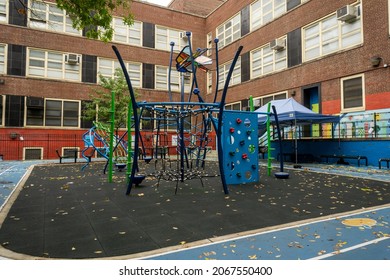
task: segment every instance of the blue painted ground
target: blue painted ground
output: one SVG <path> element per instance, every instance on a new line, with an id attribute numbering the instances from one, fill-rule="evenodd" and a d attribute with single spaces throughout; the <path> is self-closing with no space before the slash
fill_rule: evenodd
<path id="1" fill-rule="evenodd" d="M 41 161 L 37 162 L 38 161 L 1 161 L 0 164 L 0 211 L 7 200 L 25 174 L 28 168 L 34 164 L 41 163 Z"/>
<path id="2" fill-rule="evenodd" d="M 279 260 L 335 259 L 384 260 L 390 259 L 390 209 L 389 207 L 367 212 L 346 216 L 341 216 L 337 218 L 309 223 L 288 228 L 270 231 L 210 244 L 207 245 L 149 257 L 147 259 L 162 260 L 193 260 L 197 259 L 202 260 L 214 259 L 221 260 L 246 260 L 250 259 L 267 260 Z M 341 223 L 345 220 L 351 218 L 362 218 L 375 220 L 377 224 L 374 226 L 347 226 Z"/>

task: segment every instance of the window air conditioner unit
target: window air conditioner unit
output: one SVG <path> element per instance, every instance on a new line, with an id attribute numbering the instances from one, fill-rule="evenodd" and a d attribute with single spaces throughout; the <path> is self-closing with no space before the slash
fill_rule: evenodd
<path id="1" fill-rule="evenodd" d="M 347 22 L 353 20 L 357 17 L 357 10 L 354 6 L 350 5 L 347 5 L 337 10 L 337 18 L 339 21 L 343 21 Z"/>
<path id="2" fill-rule="evenodd" d="M 285 47 L 285 40 L 283 39 L 274 39 L 274 40 L 270 42 L 270 48 L 277 51 L 283 50 Z"/>
<path id="3" fill-rule="evenodd" d="M 69 64 L 76 65 L 80 63 L 80 57 L 76 54 L 66 54 L 65 57 L 65 62 Z"/>
<path id="4" fill-rule="evenodd" d="M 27 97 L 27 107 L 34 108 L 44 108 L 44 98 L 36 97 Z"/>
<path id="5" fill-rule="evenodd" d="M 181 39 L 185 41 L 189 40 L 188 39 L 187 35 L 186 37 L 186 32 L 180 32 L 180 36 L 179 34 L 180 38 Z"/>

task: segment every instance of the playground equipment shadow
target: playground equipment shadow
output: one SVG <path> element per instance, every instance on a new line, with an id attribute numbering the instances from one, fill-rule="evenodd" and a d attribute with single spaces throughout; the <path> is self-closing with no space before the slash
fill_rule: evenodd
<path id="1" fill-rule="evenodd" d="M 207 173 L 203 180 L 204 187 L 198 179 L 178 183 L 179 189 L 175 196 L 176 182 L 160 181 L 159 187 L 155 178 L 147 177 L 140 186 L 133 188 L 130 195 L 126 196 L 126 172 L 115 172 L 112 183 L 107 182 L 107 175 L 102 174 L 103 163 L 98 162 L 81 171 L 81 164 L 52 164 L 35 166 L 28 177 L 19 187 L 0 214 L 0 255 L 13 259 L 59 258 L 64 259 L 107 258 L 125 259 L 145 257 L 174 248 L 182 247 L 209 239 L 282 225 L 390 203 L 390 183 L 347 176 L 313 172 L 307 169 L 289 170 L 289 179 L 277 179 L 272 176 L 266 176 L 264 166 L 260 170 L 260 182 L 244 185 L 230 185 L 230 195 L 224 195 L 216 162 L 209 162 L 206 166 Z M 154 171 L 154 163 L 141 166 L 142 171 L 149 174 Z"/>

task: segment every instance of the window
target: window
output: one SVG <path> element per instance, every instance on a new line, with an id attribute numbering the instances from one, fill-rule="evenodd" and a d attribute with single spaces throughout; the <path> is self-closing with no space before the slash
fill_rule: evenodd
<path id="1" fill-rule="evenodd" d="M 355 8 L 358 9 L 358 16 L 354 22 L 345 22 L 337 20 L 337 16 L 335 13 L 321 20 L 303 28 L 303 42 L 304 60 L 307 61 L 344 49 L 361 44 L 363 39 L 362 32 L 362 24 L 360 14 L 360 4 Z"/>
<path id="2" fill-rule="evenodd" d="M 43 158 L 43 148 L 41 147 L 23 147 L 23 160 L 42 160 Z"/>
<path id="3" fill-rule="evenodd" d="M 364 75 L 359 75 L 357 76 L 349 77 L 341 80 L 342 108 L 342 112 L 346 112 L 364 110 L 365 106 L 364 83 Z"/>
<path id="4" fill-rule="evenodd" d="M 5 103 L 4 98 L 5 100 L 5 96 L 1 95 L 0 96 L 0 126 L 3 126 L 4 124 L 4 114 L 3 116 L 4 111 L 3 107 Z"/>
<path id="5" fill-rule="evenodd" d="M 120 68 L 120 66 L 119 62 L 114 60 L 102 58 L 98 58 L 98 73 L 107 78 L 112 78 L 114 77 L 115 69 Z M 142 83 L 141 76 L 142 78 L 141 72 L 142 74 L 142 64 L 137 62 L 125 62 L 125 65 L 127 69 L 132 85 L 135 88 L 141 88 Z"/>
<path id="6" fill-rule="evenodd" d="M 142 40 L 141 36 L 142 32 L 142 23 L 138 21 L 134 21 L 133 25 L 129 26 L 125 24 L 124 23 L 122 18 L 118 18 L 114 17 L 113 20 L 113 26 L 114 30 L 113 41 L 115 42 L 119 42 L 137 46 L 141 46 L 142 44 Z"/>
<path id="7" fill-rule="evenodd" d="M 171 49 L 170 43 L 173 42 L 175 43 L 174 47 L 174 51 L 180 51 L 183 47 L 187 45 L 187 38 L 185 35 L 185 31 L 170 29 L 160 26 L 156 26 L 155 32 L 156 36 L 155 43 L 156 49 L 165 50 L 170 51 Z"/>
<path id="8" fill-rule="evenodd" d="M 264 96 L 255 98 L 253 98 L 254 108 L 255 110 L 265 105 L 269 102 L 273 100 L 277 100 L 286 99 L 287 97 L 287 92 L 282 92 L 284 93 L 278 93 Z"/>
<path id="9" fill-rule="evenodd" d="M 262 47 L 258 49 L 251 51 L 251 79 L 264 75 L 287 68 L 287 48 L 282 49 L 284 50 L 275 51 L 271 49 L 270 44 Z M 282 40 L 286 40 L 285 38 Z"/>
<path id="10" fill-rule="evenodd" d="M 66 62 L 66 58 L 69 54 L 65 54 L 56 52 L 34 49 L 28 49 L 28 58 L 27 75 L 33 77 L 41 77 L 53 79 L 60 79 L 74 81 L 81 81 L 81 73 L 80 64 L 77 62 L 76 63 Z M 81 60 L 79 56 L 78 57 L 77 61 Z"/>
<path id="11" fill-rule="evenodd" d="M 239 12 L 238 14 L 218 27 L 216 33 L 219 40 L 219 45 L 218 43 L 219 48 L 222 48 L 227 45 L 237 40 L 241 37 L 241 17 Z"/>
<path id="12" fill-rule="evenodd" d="M 149 130 L 152 124 L 154 129 L 158 129 L 161 131 L 167 130 L 176 131 L 179 129 L 180 121 L 184 121 L 183 122 L 184 131 L 191 131 L 191 115 L 184 116 L 180 116 L 180 114 L 176 113 L 170 113 L 170 109 L 161 107 L 156 107 L 154 114 L 154 124 L 146 123 Z M 167 141 L 163 141 L 165 137 L 161 135 L 159 140 L 161 145 L 165 145 L 161 143 Z M 153 112 L 148 115 L 152 116 Z"/>
<path id="13" fill-rule="evenodd" d="M 282 14 L 286 12 L 287 9 L 286 0 L 259 0 L 251 4 L 251 30 L 254 30 L 262 26 L 271 21 Z"/>
<path id="14" fill-rule="evenodd" d="M 42 100 L 42 105 L 37 105 L 27 101 L 27 105 L 26 126 L 45 126 L 68 127 L 79 127 L 80 111 L 80 101 L 57 100 L 51 99 Z M 37 100 L 40 98 L 34 98 Z"/>
<path id="15" fill-rule="evenodd" d="M 208 48 L 207 52 L 207 56 L 211 56 L 212 55 L 213 43 L 212 34 L 211 32 L 207 34 L 207 39 L 206 37 L 207 43 L 207 48 Z"/>
<path id="16" fill-rule="evenodd" d="M 144 108 L 142 112 L 143 112 L 141 118 L 141 128 L 143 131 L 146 130 L 153 130 L 154 128 L 153 116 L 154 112 L 150 109 L 146 108 Z"/>
<path id="17" fill-rule="evenodd" d="M 213 93 L 212 92 L 212 74 L 209 70 L 207 73 L 207 94 Z"/>
<path id="18" fill-rule="evenodd" d="M 166 66 L 155 66 L 155 89 L 166 90 L 168 90 L 168 86 L 169 68 Z M 171 91 L 181 92 L 181 83 L 180 72 L 176 71 L 176 69 L 172 68 L 170 80 L 171 84 Z M 191 89 L 192 80 L 190 75 L 186 73 L 183 73 L 184 77 L 184 91 L 188 93 Z"/>
<path id="19" fill-rule="evenodd" d="M 2 44 L 0 44 L 0 74 L 6 74 L 6 49 L 7 51 L 6 45 Z"/>
<path id="20" fill-rule="evenodd" d="M 0 0 L 0 23 L 7 23 L 7 17 L 8 5 L 8 1 L 6 0 Z"/>
<path id="21" fill-rule="evenodd" d="M 58 32 L 63 32 L 81 36 L 82 32 L 72 27 L 72 21 L 69 16 L 66 15 L 66 12 L 60 9 L 53 3 L 44 2 L 38 1 L 31 1 L 31 6 L 29 10 L 29 25 L 31 28 L 44 29 L 50 30 Z"/>
<path id="22" fill-rule="evenodd" d="M 233 103 L 227 104 L 225 106 L 225 110 L 241 110 L 241 102 L 235 102 L 237 103 Z"/>
<path id="23" fill-rule="evenodd" d="M 26 100 L 26 125 L 29 126 L 43 126 L 44 124 L 44 98 L 31 97 L 27 97 Z"/>
<path id="24" fill-rule="evenodd" d="M 232 61 L 231 61 L 227 63 L 219 66 L 219 82 L 218 86 L 220 90 L 224 87 L 227 76 L 232 63 Z M 235 85 L 241 83 L 241 56 L 237 61 L 233 72 L 231 78 L 229 85 L 230 86 Z"/>

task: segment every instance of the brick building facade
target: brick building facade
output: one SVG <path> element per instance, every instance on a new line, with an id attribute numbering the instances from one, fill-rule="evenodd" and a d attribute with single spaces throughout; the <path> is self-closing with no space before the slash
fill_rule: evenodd
<path id="1" fill-rule="evenodd" d="M 187 43 L 181 36 L 186 31 L 192 31 L 192 47 L 213 47 L 212 40 L 219 37 L 220 81 L 222 85 L 230 62 L 239 45 L 244 47 L 232 79 L 226 102 L 229 109 L 247 110 L 249 94 L 253 96 L 256 108 L 273 99 L 292 97 L 309 108 L 325 114 L 362 113 L 378 110 L 390 112 L 390 22 L 390 0 L 330 0 L 325 2 L 320 0 L 215 0 L 211 1 L 173 0 L 168 8 L 142 2 L 132 1 L 131 8 L 137 24 L 130 28 L 120 24 L 120 13 L 115 23 L 115 32 L 112 44 L 85 38 L 82 32 L 73 31 L 67 21 L 66 15 L 55 7 L 55 1 L 26 1 L 28 10 L 15 0 L 0 0 L 0 133 L 6 137 L 12 133 L 23 135 L 33 134 L 39 131 L 57 134 L 77 133 L 81 135 L 92 123 L 81 120 L 83 103 L 88 101 L 91 88 L 97 86 L 99 73 L 112 73 L 116 59 L 111 47 L 113 43 L 119 48 L 125 61 L 134 69 L 131 77 L 139 84 L 135 86 L 140 94 L 140 100 L 167 101 L 167 68 L 169 64 L 169 42 L 176 41 L 177 51 Z M 208 73 L 199 73 L 198 79 L 200 91 L 208 102 L 213 99 L 216 80 L 215 64 Z M 76 54 L 76 63 L 67 61 L 69 54 Z M 179 100 L 179 91 L 173 91 L 174 100 Z M 215 53 L 212 49 L 208 54 L 215 60 Z M 76 119 L 68 116 L 76 113 Z"/>

